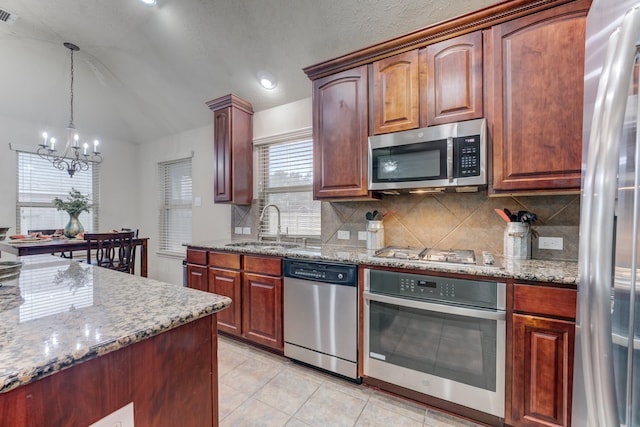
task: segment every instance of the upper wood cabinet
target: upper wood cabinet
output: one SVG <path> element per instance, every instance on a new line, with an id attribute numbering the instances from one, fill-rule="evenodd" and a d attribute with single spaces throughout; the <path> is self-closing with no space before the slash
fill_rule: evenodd
<path id="1" fill-rule="evenodd" d="M 371 134 L 378 134 L 467 120 L 483 117 L 483 90 L 482 31 L 477 31 L 433 44 L 421 49 L 416 49 L 373 62 L 371 66 L 371 81 L 370 109 L 372 119 Z"/>
<path id="2" fill-rule="evenodd" d="M 371 134 L 378 134 L 417 128 L 419 124 L 419 71 L 418 50 L 416 49 L 374 62 L 371 67 L 372 71 L 370 102 L 371 117 L 373 121 Z"/>
<path id="3" fill-rule="evenodd" d="M 420 50 L 420 93 L 421 103 L 420 121 L 422 127 L 460 121 L 483 118 L 483 80 L 482 35 L 480 31 L 470 33 L 430 45 Z"/>
<path id="4" fill-rule="evenodd" d="M 586 17 L 591 0 L 579 0 L 495 26 L 486 32 L 485 68 L 488 103 L 493 103 L 487 114 L 491 125 L 493 148 L 493 181 L 489 189 L 494 192 L 579 190 L 581 181 L 582 124 L 585 32 Z"/>
<path id="5" fill-rule="evenodd" d="M 314 180 L 314 198 L 350 198 L 365 197 L 369 195 L 367 188 L 367 141 L 368 137 L 367 84 L 367 66 L 361 66 L 356 68 L 315 80 L 313 84 Z"/>
<path id="6" fill-rule="evenodd" d="M 252 120 L 253 110 L 250 103 L 234 95 L 226 95 L 226 96 L 207 102 L 207 105 L 214 113 L 214 202 L 244 205 L 251 204 L 253 187 L 252 166 L 253 162 L 252 145 Z"/>

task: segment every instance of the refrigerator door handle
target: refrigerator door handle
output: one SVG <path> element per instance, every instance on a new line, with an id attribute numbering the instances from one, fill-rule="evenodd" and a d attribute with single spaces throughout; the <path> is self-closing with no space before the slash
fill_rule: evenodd
<path id="1" fill-rule="evenodd" d="M 588 420 L 592 426 L 619 426 L 619 422 L 614 383 L 611 336 L 611 309 L 610 302 L 612 287 L 614 224 L 614 205 L 616 200 L 619 145 L 625 115 L 627 95 L 631 80 L 631 74 L 636 50 L 635 46 L 636 38 L 640 31 L 640 8 L 632 8 L 627 13 L 619 30 L 612 34 L 598 91 L 589 148 L 587 170 L 585 175 L 583 204 L 585 215 L 581 224 L 580 263 L 581 285 L 579 295 L 579 315 L 580 341 L 586 393 L 589 411 Z"/>

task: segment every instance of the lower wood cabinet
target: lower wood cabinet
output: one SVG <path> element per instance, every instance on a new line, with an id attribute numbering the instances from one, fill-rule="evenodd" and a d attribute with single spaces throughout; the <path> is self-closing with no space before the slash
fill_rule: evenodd
<path id="1" fill-rule="evenodd" d="M 575 289 L 564 289 L 530 285 L 520 285 L 516 284 L 514 288 L 514 312 L 511 316 L 512 325 L 511 330 L 512 361 L 511 366 L 511 394 L 507 398 L 507 412 L 505 421 L 508 425 L 532 427 L 543 426 L 570 426 L 575 332 L 575 313 L 576 293 Z"/>
<path id="2" fill-rule="evenodd" d="M 204 265 L 187 263 L 187 286 L 196 289 L 203 290 L 229 297 L 234 301 L 228 308 L 217 313 L 218 330 L 279 351 L 283 351 L 283 280 L 282 259 L 278 257 L 259 256 L 219 251 L 209 251 L 206 257 L 200 256 L 196 259 L 192 256 L 192 261 L 208 264 Z"/>
<path id="3" fill-rule="evenodd" d="M 243 282 L 243 336 L 252 341 L 278 349 L 283 349 L 282 317 L 283 278 L 248 273 L 244 273 Z"/>
<path id="4" fill-rule="evenodd" d="M 241 291 L 242 285 L 241 272 L 216 268 L 209 268 L 208 274 L 209 286 L 209 291 L 213 293 L 230 297 L 233 301 L 230 307 L 218 313 L 218 329 L 224 332 L 240 336 L 242 333 L 241 325 L 242 319 Z"/>

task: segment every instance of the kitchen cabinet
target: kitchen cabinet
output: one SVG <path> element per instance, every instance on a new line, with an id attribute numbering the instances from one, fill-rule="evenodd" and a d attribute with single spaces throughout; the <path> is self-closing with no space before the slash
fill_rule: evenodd
<path id="1" fill-rule="evenodd" d="M 192 269 L 195 274 L 188 274 L 187 286 L 232 298 L 232 304 L 225 310 L 219 312 L 217 316 L 218 330 L 282 352 L 284 347 L 283 338 L 283 292 L 283 281 L 282 258 L 256 255 L 244 255 L 239 253 L 223 251 L 202 251 L 188 248 L 187 269 Z"/>
<path id="2" fill-rule="evenodd" d="M 284 349 L 283 334 L 283 291 L 282 260 L 278 258 L 251 256 L 244 255 L 244 272 L 242 284 L 243 298 L 243 336 L 251 341 L 280 350 Z"/>
<path id="3" fill-rule="evenodd" d="M 365 65 L 322 78 L 313 81 L 314 175 L 314 199 L 363 198 L 370 196 L 367 187 L 367 143 L 368 139 L 367 80 L 367 66 Z"/>
<path id="4" fill-rule="evenodd" d="M 227 296 L 232 299 L 231 305 L 217 316 L 218 330 L 238 336 L 242 336 L 242 294 L 241 290 L 242 286 L 241 271 L 241 255 L 233 253 L 210 251 L 209 256 L 208 281 L 209 285 L 209 291 L 221 295 Z"/>
<path id="5" fill-rule="evenodd" d="M 486 32 L 485 67 L 488 109 L 487 113 L 493 144 L 493 170 L 490 188 L 491 193 L 580 190 L 581 164 L 585 26 L 591 0 L 579 0 L 494 26 Z"/>
<path id="6" fill-rule="evenodd" d="M 419 127 L 419 60 L 418 50 L 416 49 L 374 62 L 371 67 L 372 71 L 371 93 L 369 102 L 373 122 L 371 134 L 379 134 L 415 128 Z"/>
<path id="7" fill-rule="evenodd" d="M 371 134 L 378 134 L 467 120 L 483 117 L 483 82 L 482 31 L 476 31 L 429 45 L 425 48 L 412 50 L 373 62 L 371 68 L 372 79 L 370 101 L 370 109 L 373 120 Z"/>
<path id="8" fill-rule="evenodd" d="M 513 288 L 513 308 L 511 334 L 512 361 L 511 366 L 511 394 L 507 399 L 507 411 L 504 419 L 508 425 L 532 427 L 541 426 L 571 426 L 571 404 L 575 330 L 576 290 L 533 285 L 515 284 Z"/>
<path id="9" fill-rule="evenodd" d="M 252 121 L 253 109 L 249 102 L 231 94 L 208 102 L 207 105 L 214 113 L 214 202 L 242 205 L 250 205 L 252 200 L 253 184 L 252 170 L 253 165 L 252 142 L 253 133 L 252 128 Z"/>
<path id="10" fill-rule="evenodd" d="M 429 126 L 474 119 L 483 118 L 483 68 L 482 31 L 474 32 L 432 44 L 420 50 L 420 118 L 421 126 Z"/>
<path id="11" fill-rule="evenodd" d="M 204 291 L 209 291 L 207 269 L 207 250 L 187 249 L 187 262 L 186 266 L 187 280 L 187 287 Z"/>

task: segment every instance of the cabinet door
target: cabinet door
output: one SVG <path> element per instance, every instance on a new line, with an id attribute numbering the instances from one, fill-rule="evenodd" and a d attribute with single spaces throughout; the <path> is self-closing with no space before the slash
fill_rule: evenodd
<path id="1" fill-rule="evenodd" d="M 253 110 L 250 103 L 234 95 L 230 94 L 206 103 L 214 113 L 214 202 L 219 203 L 228 203 L 242 205 L 251 204 L 253 187 L 252 170 L 253 159 L 252 152 L 252 118 Z"/>
<path id="2" fill-rule="evenodd" d="M 373 62 L 372 67 L 372 93 L 370 97 L 370 109 L 373 119 L 372 134 L 379 134 L 416 128 L 419 126 L 419 74 L 418 49 Z"/>
<path id="3" fill-rule="evenodd" d="M 214 154 L 215 158 L 214 179 L 214 202 L 229 202 L 232 200 L 231 151 L 231 133 L 230 129 L 231 119 L 231 106 L 214 112 Z"/>
<path id="4" fill-rule="evenodd" d="M 241 323 L 242 319 L 241 306 L 242 308 L 241 291 L 242 286 L 241 279 L 241 272 L 213 268 L 209 268 L 208 274 L 209 288 L 212 293 L 226 296 L 232 299 L 231 305 L 226 309 L 218 312 L 217 319 L 218 329 L 228 333 L 241 336 Z"/>
<path id="5" fill-rule="evenodd" d="M 367 91 L 367 69 L 365 65 L 357 68 L 319 79 L 313 82 L 314 147 L 314 198 L 346 198 L 367 196 L 367 144 L 368 136 Z"/>
<path id="6" fill-rule="evenodd" d="M 489 56 L 485 71 L 489 76 L 487 82 L 489 86 L 487 101 L 495 103 L 488 113 L 493 135 L 493 175 L 492 190 L 566 190 L 580 189 L 581 169 L 585 24 L 590 0 L 579 0 L 571 3 L 498 25 L 488 32 L 487 50 L 485 54 Z"/>
<path id="7" fill-rule="evenodd" d="M 482 34 L 479 30 L 468 34 L 430 45 L 420 51 L 421 83 L 421 126 L 428 126 L 479 118 L 483 117 L 483 83 Z"/>
<path id="8" fill-rule="evenodd" d="M 243 305 L 242 309 L 243 317 L 242 322 L 243 336 L 251 341 L 283 351 L 282 295 L 283 278 L 244 273 L 243 277 Z"/>
<path id="9" fill-rule="evenodd" d="M 511 414 L 507 414 L 507 423 L 514 426 L 570 426 L 571 404 L 575 330 L 575 323 L 541 317 L 513 314 L 513 357 Z"/>
<path id="10" fill-rule="evenodd" d="M 207 268 L 208 267 L 199 265 L 191 264 L 187 264 L 187 287 L 194 289 L 205 291 L 209 291 L 208 287 Z"/>

